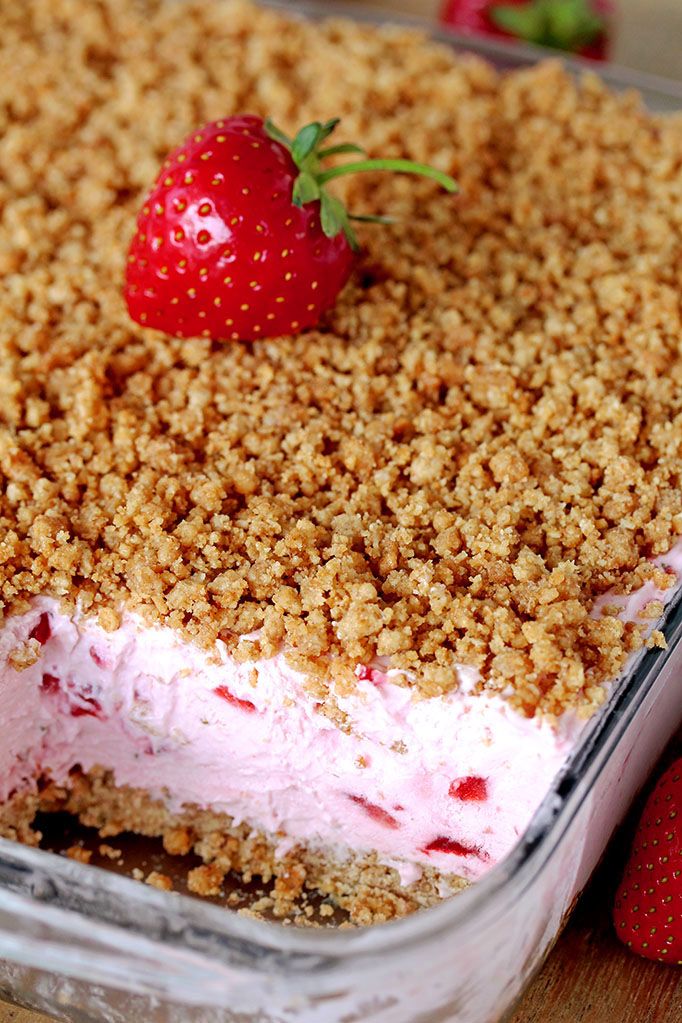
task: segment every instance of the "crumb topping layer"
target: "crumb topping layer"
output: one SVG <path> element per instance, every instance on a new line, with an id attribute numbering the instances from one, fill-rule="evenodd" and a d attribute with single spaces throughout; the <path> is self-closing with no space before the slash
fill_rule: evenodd
<path id="1" fill-rule="evenodd" d="M 383 655 L 412 674 L 409 683 L 429 697 L 455 687 L 457 662 L 478 667 L 485 690 L 504 692 L 527 714 L 596 707 L 641 633 L 613 615 L 589 617 L 594 600 L 611 587 L 624 592 L 666 575 L 647 560 L 670 549 L 682 530 L 682 121 L 648 116 L 634 95 L 613 96 L 591 75 L 576 86 L 555 63 L 501 77 L 478 59 L 458 56 L 406 30 L 297 22 L 243 3 L 158 0 L 30 0 L 3 10 L 0 68 L 0 599 L 11 610 L 39 592 L 76 599 L 113 629 L 122 605 L 181 630 L 204 646 L 221 637 L 244 657 L 261 656 L 286 644 L 290 657 L 321 690 L 330 673 L 351 686 L 355 666 Z M 363 254 L 352 281 L 320 329 L 272 342 L 233 345 L 170 338 L 136 327 L 126 316 L 120 285 L 137 207 L 167 153 L 197 124 L 240 111 L 272 116 L 287 131 L 308 120 L 343 116 L 339 136 L 364 139 L 370 154 L 424 160 L 459 179 L 462 194 L 448 198 L 427 180 L 363 176 L 338 184 L 355 211 L 393 214 L 396 226 L 362 228 Z"/>

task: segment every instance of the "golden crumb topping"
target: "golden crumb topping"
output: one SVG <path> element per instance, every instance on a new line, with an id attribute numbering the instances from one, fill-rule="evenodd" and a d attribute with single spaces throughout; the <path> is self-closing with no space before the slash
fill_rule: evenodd
<path id="1" fill-rule="evenodd" d="M 114 629 L 122 605 L 181 630 L 203 645 L 261 631 L 238 646 L 241 657 L 268 654 L 281 647 L 321 690 L 330 673 L 349 681 L 356 665 L 387 656 L 425 696 L 457 686 L 456 663 L 476 666 L 486 690 L 507 693 L 526 714 L 593 707 L 642 636 L 615 616 L 590 617 L 595 599 L 611 587 L 625 593 L 655 574 L 660 585 L 669 578 L 647 560 L 670 549 L 682 530 L 682 122 L 646 115 L 635 96 L 613 96 L 591 75 L 576 86 L 555 63 L 501 77 L 479 60 L 455 55 L 410 31 L 300 22 L 238 2 L 136 0 L 30 0 L 3 6 L 0 54 L 0 598 L 8 610 L 40 592 L 75 599 Z M 271 342 L 233 345 L 170 339 L 130 323 L 121 296 L 123 269 L 138 205 L 167 152 L 198 124 L 243 110 L 273 117 L 286 131 L 340 114 L 341 132 L 377 155 L 422 159 L 459 178 L 462 195 L 450 198 L 428 181 L 368 174 L 339 186 L 355 211 L 391 213 L 398 224 L 362 230 L 364 250 L 353 279 L 319 330 Z"/>

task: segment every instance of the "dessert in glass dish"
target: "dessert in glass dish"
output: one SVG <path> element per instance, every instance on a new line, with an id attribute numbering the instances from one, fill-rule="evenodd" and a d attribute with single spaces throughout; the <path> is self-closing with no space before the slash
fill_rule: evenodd
<path id="1" fill-rule="evenodd" d="M 487 65 L 398 29 L 381 31 L 337 21 L 314 26 L 238 2 L 83 5 L 69 24 L 51 4 L 35 0 L 10 15 L 2 42 L 4 131 L 0 145 L 2 406 L 0 444 L 0 594 L 4 609 L 0 647 L 0 828 L 3 835 L 36 843 L 36 811 L 64 807 L 110 836 L 124 830 L 163 837 L 168 851 L 196 853 L 217 871 L 275 879 L 276 911 L 292 915 L 305 888 L 329 898 L 359 923 L 380 922 L 438 902 L 486 873 L 512 850 L 588 723 L 643 648 L 665 642 L 656 625 L 678 588 L 681 560 L 679 223 L 680 127 L 645 113 L 633 95 L 615 96 L 590 75 L 577 85 L 556 62 L 501 77 Z M 196 126 L 244 111 L 272 119 L 286 130 L 340 116 L 339 142 L 361 140 L 369 154 L 427 162 L 460 182 L 456 198 L 426 180 L 366 175 L 333 185 L 351 208 L 364 215 L 388 214 L 395 223 L 357 227 L 361 247 L 349 283 L 316 327 L 257 342 L 171 336 L 130 321 L 121 291 L 137 210 L 166 156 Z"/>

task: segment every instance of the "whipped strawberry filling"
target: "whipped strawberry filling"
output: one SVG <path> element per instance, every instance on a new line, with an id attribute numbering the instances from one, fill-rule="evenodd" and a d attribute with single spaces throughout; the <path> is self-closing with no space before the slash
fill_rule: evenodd
<path id="1" fill-rule="evenodd" d="M 145 626 L 135 615 L 125 615 L 121 627 L 111 634 L 83 615 L 65 615 L 56 601 L 43 597 L 25 614 L 7 619 L 0 634 L 0 719 L 4 724 L 0 758 L 0 801 L 32 785 L 41 773 L 63 781 L 73 767 L 111 769 L 118 784 L 145 789 L 179 811 L 187 803 L 222 812 L 273 837 L 281 853 L 299 843 L 326 850 L 336 858 L 372 851 L 399 870 L 405 884 L 417 879 L 425 864 L 474 881 L 512 849 L 563 764 L 585 723 L 568 713 L 556 724 L 520 716 L 502 697 L 472 694 L 477 673 L 462 666 L 458 691 L 437 698 L 419 699 L 396 671 L 381 665 L 358 666 L 355 693 L 336 697 L 344 726 L 334 723 L 283 656 L 242 664 L 235 661 L 221 642 L 209 653 L 187 642 L 170 628 Z M 623 601 L 623 615 L 637 613 L 649 600 L 669 600 L 674 590 L 660 593 L 653 586 Z M 41 653 L 34 664 L 17 671 L 13 654 L 31 638 L 38 641 Z M 682 574 L 682 544 L 662 562 Z"/>

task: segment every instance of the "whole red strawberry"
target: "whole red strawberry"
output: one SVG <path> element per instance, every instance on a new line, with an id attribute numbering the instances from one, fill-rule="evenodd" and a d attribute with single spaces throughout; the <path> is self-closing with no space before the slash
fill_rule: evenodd
<path id="1" fill-rule="evenodd" d="M 127 263 L 125 297 L 131 317 L 140 324 L 180 336 L 203 336 L 219 339 L 250 339 L 294 333 L 317 324 L 322 313 L 332 306 L 351 273 L 356 245 L 350 219 L 383 220 L 377 217 L 351 218 L 337 197 L 327 192 L 326 183 L 339 175 L 372 169 L 424 174 L 454 192 L 456 183 L 444 173 L 404 160 L 370 160 L 330 167 L 323 161 L 339 154 L 363 152 L 356 145 L 323 146 L 339 120 L 307 125 L 292 140 L 260 117 L 246 115 L 225 118 L 197 130 L 169 156 L 140 212 Z"/>
<path id="2" fill-rule="evenodd" d="M 649 959 L 682 964 L 682 759 L 678 759 L 662 776 L 648 800 L 639 824 L 630 858 L 616 896 L 613 916 L 618 937 L 633 951 Z"/>
<path id="3" fill-rule="evenodd" d="M 441 15 L 442 22 L 463 32 L 518 39 L 600 60 L 608 59 L 610 39 L 610 24 L 614 9 L 612 0 L 445 0 Z"/>

